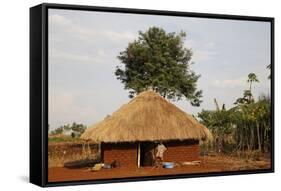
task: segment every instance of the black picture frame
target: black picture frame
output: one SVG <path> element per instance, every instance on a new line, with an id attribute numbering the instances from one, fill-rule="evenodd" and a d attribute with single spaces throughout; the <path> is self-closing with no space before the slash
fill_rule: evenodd
<path id="1" fill-rule="evenodd" d="M 39 186 L 46 187 L 54 186 L 75 185 L 102 183 L 124 182 L 133 181 L 139 181 L 165 179 L 185 178 L 215 176 L 238 175 L 245 174 L 270 173 L 274 172 L 274 18 L 270 17 L 243 16 L 239 15 L 210 14 L 206 13 L 179 12 L 175 11 L 148 10 L 144 9 L 134 9 L 122 8 L 104 7 L 77 5 L 53 4 L 46 4 L 44 3 L 30 8 L 30 182 Z M 163 15 L 185 17 L 193 17 L 236 20 L 259 21 L 269 22 L 271 26 L 271 101 L 271 125 L 272 129 L 271 140 L 271 169 L 263 170 L 246 170 L 231 172 L 208 173 L 200 174 L 172 175 L 165 176 L 143 177 L 96 180 L 91 181 L 87 180 L 64 182 L 58 182 L 52 183 L 48 182 L 48 98 L 48 9 L 82 10 L 105 12 L 142 14 L 155 15 Z"/>

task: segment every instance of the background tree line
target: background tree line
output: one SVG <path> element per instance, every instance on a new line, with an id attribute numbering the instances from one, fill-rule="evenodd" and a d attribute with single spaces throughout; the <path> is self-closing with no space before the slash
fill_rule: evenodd
<path id="1" fill-rule="evenodd" d="M 73 122 L 71 125 L 69 124 L 61 126 L 49 132 L 49 135 L 55 135 L 66 134 L 70 133 L 70 134 L 72 138 L 79 137 L 80 137 L 82 133 L 86 130 L 87 126 L 85 125 Z"/>
<path id="2" fill-rule="evenodd" d="M 240 151 L 243 153 L 255 150 L 259 151 L 261 153 L 270 151 L 271 147 L 271 101 L 269 97 L 265 96 L 260 96 L 256 101 L 252 94 L 252 89 L 253 83 L 258 83 L 259 81 L 257 77 L 254 73 L 250 73 L 248 76 L 249 89 L 244 90 L 242 97 L 238 98 L 234 103 L 235 106 L 227 110 L 223 104 L 221 109 L 215 99 L 216 110 L 202 110 L 198 115 L 200 122 L 210 129 L 214 136 L 215 140 L 212 146 L 219 152 L 231 152 Z"/>

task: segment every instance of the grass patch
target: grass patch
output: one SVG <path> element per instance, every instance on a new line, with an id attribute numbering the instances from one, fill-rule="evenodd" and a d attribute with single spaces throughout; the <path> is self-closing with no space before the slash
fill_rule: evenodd
<path id="1" fill-rule="evenodd" d="M 64 136 L 60 137 L 48 137 L 48 142 L 81 142 L 81 139 L 77 138 L 73 138 L 70 136 Z"/>

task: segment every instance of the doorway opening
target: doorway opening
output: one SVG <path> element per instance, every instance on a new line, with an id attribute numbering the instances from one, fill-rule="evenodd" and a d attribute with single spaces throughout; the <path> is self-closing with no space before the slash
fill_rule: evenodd
<path id="1" fill-rule="evenodd" d="M 155 149 L 157 145 L 156 143 L 150 142 L 141 142 L 140 145 L 140 166 L 153 166 L 155 155 Z"/>

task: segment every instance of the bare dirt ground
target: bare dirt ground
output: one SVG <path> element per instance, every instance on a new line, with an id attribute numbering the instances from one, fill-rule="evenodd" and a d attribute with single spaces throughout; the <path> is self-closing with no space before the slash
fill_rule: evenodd
<path id="1" fill-rule="evenodd" d="M 271 168 L 270 158 L 265 158 L 263 157 L 258 160 L 249 160 L 241 159 L 237 157 L 221 156 L 207 156 L 201 158 L 202 163 L 198 165 L 184 165 L 186 166 L 179 165 L 172 169 L 155 168 L 151 167 L 131 168 L 100 169 L 100 171 L 92 172 L 89 168 L 71 169 L 66 168 L 62 167 L 52 167 L 48 169 L 48 178 L 49 182 L 71 181 L 84 180 L 94 180 L 105 179 L 124 178 L 135 177 L 154 176 L 165 175 L 188 174 L 197 173 L 220 172 L 231 171 L 246 170 L 269 169 Z"/>

